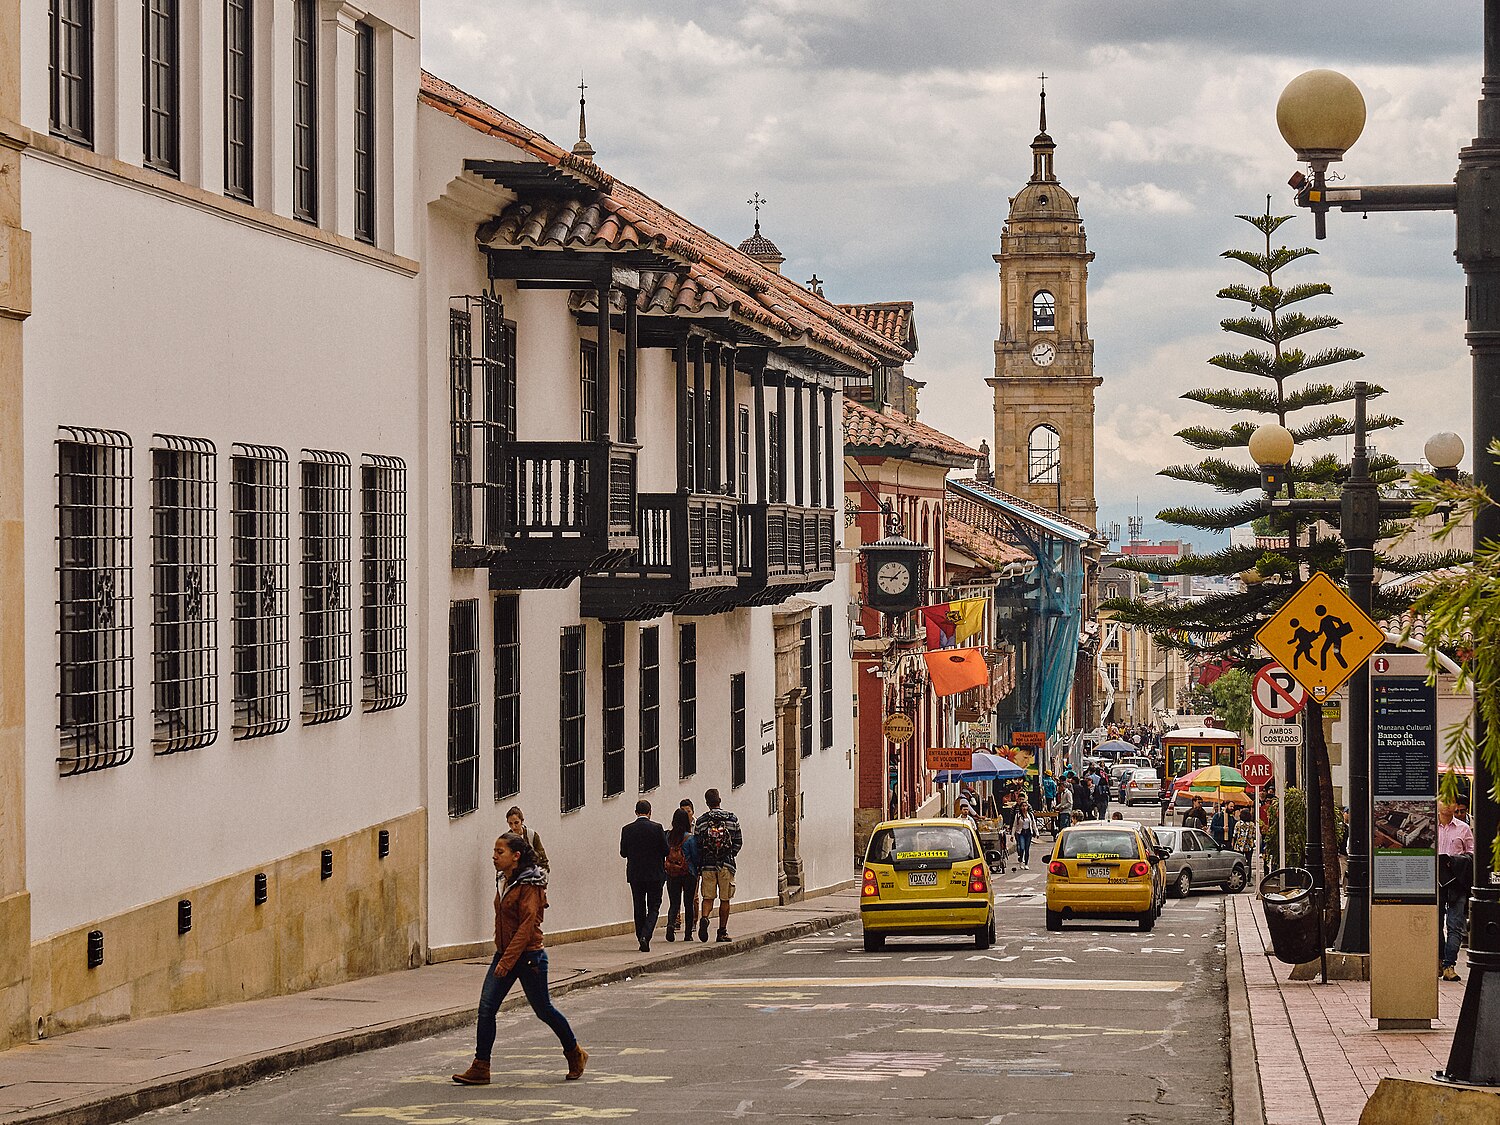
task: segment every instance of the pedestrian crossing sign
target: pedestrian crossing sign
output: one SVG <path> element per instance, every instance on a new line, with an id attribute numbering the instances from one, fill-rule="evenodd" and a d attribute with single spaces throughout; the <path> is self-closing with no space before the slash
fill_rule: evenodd
<path id="1" fill-rule="evenodd" d="M 1380 627 L 1350 599 L 1346 593 L 1323 572 L 1315 573 L 1256 634 L 1256 639 L 1274 659 L 1296 679 L 1320 704 L 1336 692 L 1364 662 L 1384 645 L 1386 639 Z"/>

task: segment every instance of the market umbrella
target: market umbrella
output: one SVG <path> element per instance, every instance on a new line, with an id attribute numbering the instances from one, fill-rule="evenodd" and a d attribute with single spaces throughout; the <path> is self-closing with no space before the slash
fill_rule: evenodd
<path id="1" fill-rule="evenodd" d="M 1025 771 L 1013 762 L 999 755 L 977 750 L 973 755 L 970 769 L 962 771 L 950 770 L 939 771 L 936 775 L 936 782 L 941 783 L 1007 780 L 1024 776 Z"/>
<path id="2" fill-rule="evenodd" d="M 1094 749 L 1093 756 L 1102 757 L 1106 756 L 1115 757 L 1130 755 L 1138 755 L 1142 752 L 1140 747 L 1118 739 L 1114 739 L 1101 743 Z"/>
<path id="3" fill-rule="evenodd" d="M 1189 793 L 1211 803 L 1225 803 L 1241 805 L 1251 805 L 1251 800 L 1245 792 L 1248 783 L 1241 772 L 1231 767 L 1214 765 L 1195 770 L 1178 778 L 1174 784 L 1174 793 Z"/>

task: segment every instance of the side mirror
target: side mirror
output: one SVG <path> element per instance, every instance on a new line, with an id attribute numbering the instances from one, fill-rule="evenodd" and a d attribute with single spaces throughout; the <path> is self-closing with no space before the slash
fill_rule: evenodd
<path id="1" fill-rule="evenodd" d="M 1155 848 L 1156 856 L 1163 861 L 1171 857 L 1172 851 L 1171 849 L 1163 846 Z"/>

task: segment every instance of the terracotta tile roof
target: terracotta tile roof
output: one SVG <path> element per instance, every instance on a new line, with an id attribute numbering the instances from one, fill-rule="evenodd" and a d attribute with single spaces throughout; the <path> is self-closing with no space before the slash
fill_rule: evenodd
<path id="1" fill-rule="evenodd" d="M 908 350 L 915 351 L 916 339 L 913 322 L 913 303 L 908 301 L 861 304 L 842 304 L 838 307 L 867 327 Z"/>
<path id="2" fill-rule="evenodd" d="M 989 569 L 998 570 L 1009 564 L 1031 561 L 1033 557 L 1027 550 L 1001 539 L 966 522 L 954 514 L 955 500 L 950 496 L 947 502 L 944 525 L 945 541 L 961 552 Z"/>
<path id="3" fill-rule="evenodd" d="M 591 203 L 562 199 L 529 199 L 511 204 L 489 226 L 489 244 L 561 248 L 654 249 L 683 263 L 686 274 L 667 295 L 642 296 L 651 312 L 664 312 L 669 305 L 684 313 L 706 308 L 773 330 L 787 344 L 812 347 L 861 368 L 910 360 L 912 353 L 904 346 L 734 248 L 633 187 L 611 177 L 591 161 L 580 158 L 475 97 L 424 71 L 419 101 L 554 166 L 563 168 L 597 186 L 601 194 Z"/>
<path id="4" fill-rule="evenodd" d="M 897 454 L 926 453 L 929 460 L 935 455 L 942 463 L 951 462 L 957 466 L 971 466 L 979 456 L 978 451 L 945 434 L 903 414 L 878 412 L 862 404 L 846 399 L 844 405 L 844 436 L 846 445 L 876 450 L 889 450 Z"/>

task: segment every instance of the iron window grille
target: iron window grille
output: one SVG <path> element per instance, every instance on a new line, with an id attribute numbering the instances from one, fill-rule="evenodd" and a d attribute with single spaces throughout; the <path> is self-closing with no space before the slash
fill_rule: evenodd
<path id="1" fill-rule="evenodd" d="M 731 787 L 736 788 L 745 784 L 747 776 L 746 673 L 736 673 L 730 677 L 730 735 Z"/>
<path id="2" fill-rule="evenodd" d="M 354 234 L 357 239 L 373 244 L 376 240 L 375 147 L 375 103 L 374 92 L 375 36 L 373 25 L 361 22 L 355 26 L 355 53 L 354 188 L 355 195 Z"/>
<path id="3" fill-rule="evenodd" d="M 63 426 L 57 439 L 58 585 L 59 769 L 66 776 L 121 765 L 133 755 L 132 572 L 132 448 L 128 435 L 115 431 Z"/>
<path id="4" fill-rule="evenodd" d="M 93 0 L 49 0 L 49 128 L 53 134 L 78 144 L 92 147 L 94 127 L 94 39 L 95 13 Z"/>
<path id="5" fill-rule="evenodd" d="M 585 780 L 585 708 L 586 704 L 585 633 L 583 626 L 567 626 L 560 631 L 560 772 L 561 808 L 564 813 L 583 807 L 586 801 Z"/>
<path id="6" fill-rule="evenodd" d="M 215 742 L 218 726 L 217 667 L 217 599 L 216 452 L 212 441 L 156 434 L 152 457 L 153 687 L 153 750 L 160 755 L 203 747 Z"/>
<path id="7" fill-rule="evenodd" d="M 686 393 L 687 411 L 687 424 L 686 447 L 689 478 L 688 482 L 689 491 L 695 493 L 700 491 L 699 484 L 701 477 L 698 455 L 697 397 L 695 391 L 689 389 Z"/>
<path id="8" fill-rule="evenodd" d="M 811 617 L 803 619 L 800 625 L 800 682 L 802 691 L 799 706 L 799 754 L 805 758 L 811 756 L 813 749 L 814 668 L 813 631 Z"/>
<path id="9" fill-rule="evenodd" d="M 454 543 L 475 543 L 475 497 L 481 495 L 483 523 L 480 533 L 484 544 L 494 546 L 503 542 L 507 498 L 515 494 L 514 474 L 504 455 L 504 444 L 516 440 L 516 325 L 504 319 L 503 303 L 491 295 L 453 297 L 450 308 L 451 453 Z M 476 443 L 481 457 L 481 479 L 476 483 L 474 465 Z M 476 380 L 481 400 L 476 405 Z"/>
<path id="10" fill-rule="evenodd" d="M 750 495 L 750 429 L 751 415 L 748 407 L 740 407 L 738 411 L 737 470 L 738 496 L 748 502 Z"/>
<path id="11" fill-rule="evenodd" d="M 598 396 L 599 362 L 598 348 L 595 342 L 585 341 L 580 344 L 580 436 L 582 441 L 589 442 L 597 441 L 599 434 Z"/>
<path id="12" fill-rule="evenodd" d="M 406 465 L 402 458 L 365 454 L 361 466 L 361 522 L 362 706 L 367 713 L 401 706 L 407 699 L 407 514 Z"/>
<path id="13" fill-rule="evenodd" d="M 819 414 L 816 389 L 809 390 L 808 430 L 809 470 L 809 492 L 813 507 L 817 507 L 823 492 L 822 453 L 821 424 Z"/>
<path id="14" fill-rule="evenodd" d="M 520 706 L 521 697 L 519 595 L 501 594 L 495 597 L 493 607 L 495 663 L 494 698 L 494 797 L 497 801 L 519 792 L 521 747 Z"/>
<path id="15" fill-rule="evenodd" d="M 679 776 L 684 779 L 695 775 L 697 768 L 697 666 L 696 623 L 680 624 L 678 657 L 679 669 Z"/>
<path id="16" fill-rule="evenodd" d="M 825 605 L 818 609 L 819 627 L 819 653 L 820 745 L 822 749 L 831 749 L 834 743 L 833 642 L 833 607 Z"/>
<path id="17" fill-rule="evenodd" d="M 626 354 L 623 349 L 617 352 L 617 372 L 616 385 L 619 394 L 617 435 L 621 442 L 632 443 L 636 442 L 636 390 L 631 378 L 631 372 L 626 360 Z"/>
<path id="18" fill-rule="evenodd" d="M 767 435 L 769 448 L 767 452 L 769 471 L 768 475 L 769 503 L 785 503 L 785 495 L 782 468 L 782 438 L 781 417 L 778 411 L 769 412 Z"/>
<path id="19" fill-rule="evenodd" d="M 473 598 L 451 603 L 449 627 L 448 782 L 448 810 L 450 818 L 458 818 L 473 812 L 477 807 L 479 772 L 479 748 L 478 601 Z"/>
<path id="20" fill-rule="evenodd" d="M 349 456 L 338 452 L 306 450 L 300 465 L 302 596 L 302 723 L 310 725 L 342 719 L 352 711 L 352 678 L 350 588 L 350 541 L 351 469 Z"/>
<path id="21" fill-rule="evenodd" d="M 318 220 L 318 152 L 319 142 L 317 126 L 318 82 L 317 47 L 317 0 L 295 0 L 293 23 L 293 87 L 292 114 L 293 214 L 296 219 L 316 224 Z"/>
<path id="22" fill-rule="evenodd" d="M 275 447 L 235 444 L 231 457 L 232 618 L 234 737 L 237 741 L 285 731 L 290 720 L 288 609 L 288 460 L 285 451 Z"/>
<path id="23" fill-rule="evenodd" d="M 603 796 L 607 798 L 620 794 L 625 789 L 625 626 L 618 622 L 606 622 L 603 628 L 603 756 L 602 760 Z"/>
<path id="24" fill-rule="evenodd" d="M 656 625 L 640 630 L 639 712 L 639 785 L 642 793 L 657 788 L 660 782 L 660 629 Z"/>
<path id="25" fill-rule="evenodd" d="M 472 504 L 473 482 L 472 447 L 473 438 L 472 337 L 472 315 L 468 308 L 449 308 L 449 340 L 451 407 L 451 461 L 453 542 L 466 544 L 473 542 L 473 519 Z"/>
<path id="26" fill-rule="evenodd" d="M 179 171 L 179 151 L 180 77 L 179 48 L 180 28 L 178 0 L 146 0 L 143 4 L 143 103 L 144 165 L 157 171 L 176 176 Z"/>
<path id="27" fill-rule="evenodd" d="M 224 157 L 225 194 L 248 203 L 253 201 L 253 130 L 254 118 L 253 81 L 254 67 L 253 0 L 224 0 L 224 80 L 225 84 L 224 123 L 225 144 Z"/>

